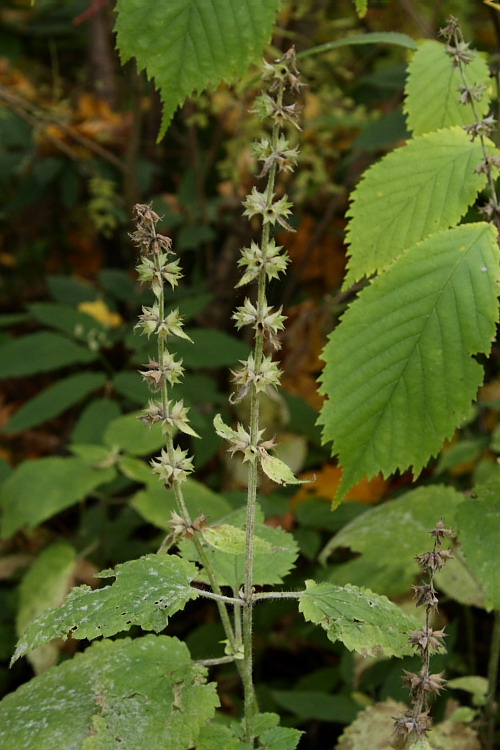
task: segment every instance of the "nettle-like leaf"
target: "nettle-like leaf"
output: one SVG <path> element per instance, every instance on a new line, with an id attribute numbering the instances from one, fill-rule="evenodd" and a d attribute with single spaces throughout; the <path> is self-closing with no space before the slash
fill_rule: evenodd
<path id="1" fill-rule="evenodd" d="M 76 549 L 64 542 L 58 542 L 44 549 L 24 576 L 19 588 L 19 602 L 16 623 L 17 634 L 21 635 L 35 618 L 50 607 L 57 607 L 62 601 L 71 586 L 72 579 L 76 561 Z M 55 644 L 45 644 L 29 654 L 28 658 L 37 673 L 41 672 L 57 663 L 59 650 Z"/>
<path id="2" fill-rule="evenodd" d="M 488 113 L 492 91 L 487 63 L 481 55 L 476 53 L 474 59 L 466 68 L 466 76 L 468 84 L 483 84 L 486 90 L 482 100 L 474 102 L 474 111 L 470 103 L 463 104 L 459 101 L 462 78 L 459 67 L 453 67 L 451 58 L 445 53 L 445 45 L 433 40 L 424 40 L 414 54 L 408 67 L 408 75 L 405 87 L 405 97 L 404 110 L 407 115 L 408 128 L 416 135 L 456 125 L 467 125 L 483 117 Z"/>
<path id="3" fill-rule="evenodd" d="M 84 750 L 108 750 L 119 746 L 123 750 L 137 750 L 142 747 L 151 750 L 183 750 L 197 745 L 199 731 L 212 717 L 218 704 L 215 684 L 205 684 L 207 670 L 192 663 L 187 647 L 176 638 L 149 635 L 135 640 L 125 639 L 95 643 L 83 653 L 31 680 L 4 698 L 0 705 L 0 745 L 3 750 L 45 750 L 60 748 L 80 748 Z"/>
<path id="4" fill-rule="evenodd" d="M 433 485 L 410 491 L 397 499 L 369 509 L 346 525 L 328 543 L 320 555 L 320 561 L 324 563 L 336 548 L 348 548 L 361 555 L 352 561 L 333 567 L 329 580 L 337 584 L 362 582 L 378 593 L 394 596 L 407 592 L 420 569 L 415 557 L 429 549 L 429 529 L 433 528 L 437 520 L 443 519 L 447 528 L 455 529 L 455 516 L 464 496 L 451 487 Z M 356 575 L 360 567 L 364 578 Z"/>
<path id="5" fill-rule="evenodd" d="M 79 639 L 113 635 L 128 629 L 133 625 L 138 625 L 144 629 L 158 632 L 164 629 L 170 616 L 182 609 L 189 600 L 197 598 L 199 592 L 189 585 L 198 573 L 195 565 L 174 555 L 158 555 L 152 554 L 117 566 L 114 570 L 102 571 L 98 577 L 115 577 L 115 581 L 110 585 L 94 590 L 85 585 L 73 589 L 60 607 L 46 612 L 32 622 L 25 630 L 17 645 L 13 661 L 33 649 L 56 638 L 67 638 L 69 633 Z"/>
<path id="6" fill-rule="evenodd" d="M 255 547 L 253 585 L 269 585 L 282 583 L 283 579 L 291 570 L 298 554 L 298 546 L 293 536 L 282 529 L 269 527 L 264 524 L 262 511 L 257 508 L 255 530 Z M 243 538 L 241 535 L 238 550 L 231 552 L 213 548 L 210 544 L 205 544 L 205 552 L 210 561 L 212 568 L 220 585 L 228 585 L 236 592 L 244 582 L 245 572 L 245 558 L 243 552 Z M 245 527 L 246 509 L 242 508 L 224 517 L 222 525 L 243 530 Z M 198 556 L 194 545 L 191 541 L 183 540 L 179 546 L 181 554 L 189 559 L 198 561 Z M 202 570 L 200 579 L 206 581 Z"/>
<path id="7" fill-rule="evenodd" d="M 164 104 L 163 119 L 160 136 L 164 135 L 174 112 L 187 96 L 218 84 L 235 80 L 261 55 L 264 45 L 270 40 L 273 24 L 280 5 L 280 0 L 211 0 L 170 0 L 166 3 L 155 0 L 118 0 L 116 8 L 118 14 L 116 23 L 117 43 L 123 64 L 135 56 L 139 70 L 146 70 L 148 76 L 154 78 Z"/>
<path id="8" fill-rule="evenodd" d="M 344 472 L 338 493 L 341 498 L 361 477 L 411 468 L 417 475 L 465 417 L 483 379 L 483 370 L 472 355 L 489 352 L 498 317 L 497 288 L 499 269 L 497 233 L 490 224 L 476 223 L 457 227 L 434 235 L 408 251 L 361 293 L 344 315 L 325 348 L 321 391 L 328 396 L 320 416 L 324 442 L 331 440 Z"/>
<path id="9" fill-rule="evenodd" d="M 367 170 L 352 195 L 352 202 L 348 212 L 350 219 L 347 235 L 350 257 L 344 286 L 349 286 L 363 277 L 385 269 L 406 249 L 434 233 L 456 224 L 465 213 L 487 181 L 487 177 L 474 171 L 484 159 L 480 140 L 472 141 L 461 127 L 453 127 L 413 138 L 405 145 L 388 154 L 379 162 Z"/>
<path id="10" fill-rule="evenodd" d="M 201 532 L 203 539 L 212 547 L 217 550 L 231 554 L 245 554 L 245 549 L 246 535 L 244 530 L 228 524 L 223 524 L 215 526 L 206 526 Z M 254 536 L 254 547 L 255 551 L 269 554 L 273 552 L 273 548 L 271 544 L 258 536 Z"/>
<path id="11" fill-rule="evenodd" d="M 114 468 L 97 468 L 80 458 L 47 457 L 20 463 L 2 485 L 0 491 L 0 505 L 2 509 L 1 526 L 1 538 L 10 537 L 25 525 L 32 528 L 84 498 L 100 485 L 108 482 L 115 478 L 116 472 Z"/>
<path id="12" fill-rule="evenodd" d="M 306 587 L 299 600 L 299 609 L 307 621 L 321 625 L 332 642 L 340 641 L 350 650 L 366 655 L 402 656 L 413 653 L 413 649 L 408 640 L 409 633 L 419 629 L 418 620 L 406 614 L 403 610 L 383 596 L 376 594 L 369 590 L 350 585 L 340 587 L 330 583 L 317 583 L 307 580 Z"/>
<path id="13" fill-rule="evenodd" d="M 489 609 L 500 610 L 500 568 L 495 562 L 498 557 L 498 530 L 500 526 L 500 481 L 480 486 L 476 489 L 474 498 L 467 498 L 461 506 L 457 514 L 456 529 L 461 548 L 472 574 L 476 578 L 486 595 L 485 606 Z"/>

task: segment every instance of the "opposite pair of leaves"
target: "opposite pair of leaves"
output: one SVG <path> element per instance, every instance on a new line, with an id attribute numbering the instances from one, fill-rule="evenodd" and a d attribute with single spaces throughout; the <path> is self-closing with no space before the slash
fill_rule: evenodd
<path id="1" fill-rule="evenodd" d="M 95 643 L 83 653 L 33 679 L 5 698 L 0 704 L 0 745 L 3 750 L 52 750 L 56 748 L 80 748 L 84 750 L 109 750 L 118 746 L 124 750 L 135 750 L 146 747 L 150 750 L 185 750 L 189 747 L 203 747 L 197 741 L 200 731 L 212 717 L 218 704 L 215 684 L 206 684 L 206 669 L 192 663 L 187 647 L 176 638 L 149 635 L 135 640 L 125 639 Z"/>
<path id="2" fill-rule="evenodd" d="M 466 416 L 483 378 L 483 370 L 472 355 L 489 352 L 498 317 L 497 287 L 500 271 L 496 229 L 485 223 L 464 225 L 435 234 L 404 253 L 366 288 L 345 314 L 324 350 L 325 367 L 321 389 L 328 397 L 320 416 L 324 442 L 332 440 L 344 472 L 339 491 L 340 498 L 365 475 L 373 476 L 380 472 L 386 476 L 398 469 L 404 471 L 411 467 L 416 476 Z"/>

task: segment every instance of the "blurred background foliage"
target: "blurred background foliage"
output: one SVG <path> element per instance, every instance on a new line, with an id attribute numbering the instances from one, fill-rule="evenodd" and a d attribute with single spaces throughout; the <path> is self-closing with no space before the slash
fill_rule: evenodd
<path id="1" fill-rule="evenodd" d="M 170 301 L 183 315 L 195 345 L 177 344 L 188 373 L 181 387 L 195 429 L 204 439 L 192 443 L 198 473 L 190 491 L 214 520 L 244 503 L 243 475 L 237 461 L 229 461 L 211 427 L 213 412 L 223 410 L 228 420 L 244 418 L 245 402 L 229 411 L 230 368 L 247 355 L 248 343 L 237 336 L 230 315 L 245 294 L 237 290 L 239 250 L 251 240 L 254 229 L 242 216 L 241 200 L 256 182 L 257 168 L 250 146 L 263 127 L 250 107 L 259 89 L 257 70 L 243 71 L 235 87 L 224 86 L 187 101 L 177 113 L 164 141 L 156 143 L 162 110 L 153 86 L 129 64 L 122 68 L 113 44 L 113 0 L 3 0 L 0 9 L 0 354 L 0 471 L 3 512 L 0 569 L 1 688 L 7 692 L 78 648 L 71 640 L 8 671 L 7 665 L 17 633 L 48 603 L 55 605 L 73 582 L 94 583 L 95 570 L 156 549 L 171 511 L 144 460 L 156 447 L 154 435 L 146 442 L 128 414 L 143 406 L 148 394 L 136 369 L 148 359 L 148 343 L 132 331 L 142 305 L 150 302 L 147 292 L 137 284 L 129 235 L 132 205 L 149 202 L 162 217 L 161 230 L 172 238 L 184 272 L 183 284 Z M 270 287 L 271 303 L 284 306 L 288 321 L 280 352 L 284 391 L 263 397 L 263 414 L 269 434 L 277 434 L 280 455 L 302 476 L 316 479 L 298 491 L 279 491 L 263 481 L 259 494 L 266 522 L 294 532 L 301 551 L 300 565 L 287 584 L 308 577 L 356 582 L 405 599 L 395 580 L 350 554 L 347 541 L 322 568 L 316 557 L 333 535 L 373 505 L 410 488 L 410 476 L 362 482 L 350 492 L 349 501 L 332 514 L 329 507 L 340 473 L 321 444 L 315 421 L 321 401 L 315 386 L 326 336 L 354 293 L 339 292 L 345 265 L 343 234 L 349 193 L 367 166 L 408 137 L 401 102 L 409 50 L 388 44 L 348 45 L 301 59 L 300 66 L 305 82 L 299 168 L 293 179 L 281 176 L 277 191 L 288 192 L 295 204 L 294 233 L 278 234 L 292 259 L 288 276 Z M 401 662 L 362 661 L 297 619 L 286 601 L 257 609 L 256 676 L 263 710 L 280 710 L 288 723 L 307 729 L 303 748 L 326 748 L 362 707 L 375 698 L 406 699 L 400 680 Z M 434 38 L 451 11 L 475 47 L 489 52 L 495 76 L 500 58 L 500 13 L 476 0 L 374 0 L 362 21 L 356 16 L 352 0 L 285 0 L 268 54 L 274 57 L 294 43 L 298 53 L 360 33 L 397 30 L 415 38 Z M 425 484 L 447 481 L 461 490 L 496 473 L 500 441 L 500 387 L 497 345 L 489 365 L 490 378 L 466 424 L 420 481 Z M 488 627 L 470 596 L 460 608 L 451 589 L 441 617 L 448 622 L 448 654 L 439 658 L 456 676 L 485 671 L 481 639 Z M 213 606 L 204 602 L 192 606 L 168 630 L 184 636 L 195 658 L 220 655 L 222 634 Z M 239 697 L 231 668 L 216 673 L 224 711 L 237 714 Z M 48 580 L 41 602 L 34 602 L 38 581 Z"/>

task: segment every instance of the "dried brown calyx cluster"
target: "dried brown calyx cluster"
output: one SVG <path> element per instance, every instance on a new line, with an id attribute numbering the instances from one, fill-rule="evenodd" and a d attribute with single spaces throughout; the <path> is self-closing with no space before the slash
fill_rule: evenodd
<path id="1" fill-rule="evenodd" d="M 434 584 L 435 573 L 442 569 L 452 556 L 449 549 L 443 549 L 443 540 L 453 536 L 452 531 L 444 527 L 443 521 L 439 521 L 434 529 L 429 532 L 434 539 L 434 546 L 432 551 L 421 554 L 416 558 L 422 570 L 423 578 L 421 583 L 412 587 L 416 598 L 416 606 L 424 606 L 426 612 L 424 625 L 422 630 L 411 633 L 409 639 L 422 661 L 422 668 L 417 674 L 404 670 L 404 681 L 410 692 L 411 704 L 407 712 L 395 721 L 393 747 L 397 750 L 403 750 L 419 739 L 424 738 L 430 728 L 429 701 L 431 695 L 439 695 L 446 683 L 441 673 L 432 674 L 430 667 L 431 653 L 444 649 L 444 640 L 445 634 L 443 630 L 433 630 L 431 624 L 438 606 L 438 599 Z"/>

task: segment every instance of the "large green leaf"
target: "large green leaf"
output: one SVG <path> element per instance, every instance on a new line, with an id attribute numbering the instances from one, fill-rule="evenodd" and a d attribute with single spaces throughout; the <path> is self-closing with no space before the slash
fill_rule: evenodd
<path id="1" fill-rule="evenodd" d="M 475 491 L 475 497 L 466 499 L 459 509 L 457 516 L 457 524 L 458 538 L 468 566 L 480 586 L 484 591 L 487 598 L 485 603 L 487 608 L 500 610 L 500 567 L 495 563 L 498 559 L 500 520 L 500 484 L 498 481 L 478 487 Z"/>
<path id="2" fill-rule="evenodd" d="M 306 620 L 322 626 L 331 642 L 341 641 L 348 649 L 366 655 L 401 656 L 414 653 L 408 637 L 411 632 L 419 629 L 418 620 L 404 613 L 402 609 L 383 596 L 374 593 L 368 589 L 348 585 L 340 587 L 330 583 L 317 583 L 307 580 L 306 587 L 299 600 L 299 608 Z"/>
<path id="3" fill-rule="evenodd" d="M 154 78 L 164 104 L 163 121 L 160 136 L 164 135 L 174 112 L 187 96 L 223 82 L 229 82 L 241 77 L 250 64 L 258 60 L 265 44 L 270 40 L 274 20 L 280 5 L 280 0 L 211 0 L 170 0 L 166 3 L 155 0 L 118 0 L 116 8 L 118 15 L 116 24 L 117 42 L 123 63 L 135 56 L 139 70 L 146 70 L 148 76 Z"/>
<path id="4" fill-rule="evenodd" d="M 489 351 L 498 316 L 497 291 L 499 264 L 496 230 L 486 222 L 462 226 L 434 235 L 407 252 L 360 294 L 331 336 L 323 355 L 326 362 L 321 389 L 328 397 L 320 415 L 324 441 L 333 440 L 344 474 L 339 490 L 340 497 L 364 475 L 373 476 L 381 471 L 385 475 L 412 467 L 416 475 L 467 415 L 483 376 L 483 370 L 472 355 Z"/>
<path id="5" fill-rule="evenodd" d="M 0 347 L 0 378 L 18 377 L 48 371 L 75 364 L 84 364 L 96 359 L 97 355 L 89 350 L 58 334 L 50 332 L 39 332 L 10 340 Z"/>
<path id="6" fill-rule="evenodd" d="M 303 720 L 313 720 L 346 724 L 354 720 L 360 708 L 353 699 L 346 695 L 331 695 L 315 690 L 308 691 L 297 689 L 292 690 L 273 690 L 272 695 L 278 705 L 294 714 Z"/>
<path id="7" fill-rule="evenodd" d="M 82 373 L 72 375 L 60 380 L 47 388 L 24 404 L 14 415 L 8 424 L 6 430 L 12 432 L 23 430 L 37 426 L 59 415 L 94 391 L 106 384 L 106 376 L 101 373 Z"/>
<path id="8" fill-rule="evenodd" d="M 355 568 L 349 563 L 333 567 L 329 580 L 337 584 L 347 583 L 349 574 L 358 570 L 356 563 L 362 562 L 362 578 L 350 577 L 350 583 L 367 585 L 378 593 L 394 596 L 408 592 L 420 569 L 414 557 L 429 550 L 432 546 L 429 532 L 439 520 L 443 519 L 448 528 L 455 528 L 455 515 L 463 496 L 452 488 L 435 485 L 421 488 L 407 493 L 395 500 L 370 509 L 350 522 L 328 542 L 319 559 L 324 562 L 336 548 L 348 548 L 362 555 L 353 561 Z"/>
<path id="9" fill-rule="evenodd" d="M 479 140 L 473 142 L 461 127 L 453 127 L 416 137 L 403 146 L 386 155 L 382 160 L 367 170 L 352 195 L 352 203 L 348 213 L 350 220 L 347 235 L 350 256 L 345 284 L 347 286 L 388 266 L 406 249 L 435 232 L 456 224 L 486 184 L 486 176 L 474 171 L 484 158 Z"/>
<path id="10" fill-rule="evenodd" d="M 93 589 L 85 585 L 73 589 L 59 608 L 46 611 L 27 627 L 17 645 L 13 661 L 29 651 L 56 638 L 67 639 L 69 631 L 74 638 L 82 639 L 92 639 L 102 636 L 109 636 L 128 629 L 133 625 L 138 625 L 144 629 L 159 632 L 165 628 L 170 616 L 183 608 L 190 599 L 198 598 L 199 592 L 189 585 L 198 572 L 195 565 L 175 555 L 153 554 L 115 566 L 114 570 L 102 571 L 98 577 L 115 577 L 115 582 L 100 589 Z"/>
<path id="11" fill-rule="evenodd" d="M 33 317 L 40 322 L 47 326 L 72 335 L 78 334 L 79 339 L 89 335 L 91 331 L 103 333 L 106 331 L 105 327 L 92 316 L 79 310 L 72 305 L 49 302 L 35 303 L 28 305 L 28 309 Z"/>
<path id="12" fill-rule="evenodd" d="M 298 554 L 298 546 L 293 536 L 279 527 L 275 528 L 267 526 L 263 523 L 263 516 L 259 507 L 256 515 L 255 534 L 259 541 L 255 547 L 253 581 L 255 585 L 271 585 L 281 583 L 283 579 L 291 570 Z M 232 553 L 216 549 L 205 542 L 205 552 L 210 561 L 212 568 L 220 585 L 228 585 L 236 592 L 244 582 L 245 558 L 240 548 L 236 553 Z M 242 508 L 230 514 L 223 519 L 224 523 L 241 529 L 245 528 L 246 509 Z M 180 552 L 189 559 L 198 560 L 198 556 L 193 543 L 189 541 L 181 541 L 180 546 Z"/>
<path id="13" fill-rule="evenodd" d="M 25 525 L 32 528 L 84 498 L 98 486 L 112 480 L 116 474 L 114 468 L 96 468 L 80 458 L 47 457 L 23 462 L 17 466 L 0 488 L 0 504 L 2 511 L 1 536 L 6 539 Z"/>
<path id="14" fill-rule="evenodd" d="M 44 549 L 30 568 L 24 577 L 19 588 L 19 600 L 16 627 L 17 634 L 21 635 L 33 619 L 49 608 L 59 606 L 70 587 L 76 560 L 76 549 L 64 542 L 58 542 Z M 29 654 L 28 658 L 38 674 L 56 663 L 59 651 L 55 644 L 45 644 Z"/>
<path id="15" fill-rule="evenodd" d="M 95 643 L 83 653 L 23 685 L 0 702 L 0 746 L 4 750 L 60 750 L 74 748 L 85 750 L 108 750 L 119 747 L 123 750 L 182 750 L 196 746 L 199 731 L 213 715 L 218 703 L 215 684 L 205 684 L 206 670 L 191 661 L 187 647 L 176 638 L 149 635 L 135 640 L 125 639 Z"/>
<path id="16" fill-rule="evenodd" d="M 491 88 L 488 65 L 482 56 L 476 53 L 475 58 L 466 68 L 466 76 L 469 83 L 485 84 L 490 93 L 485 93 L 483 100 L 474 102 L 474 111 L 470 103 L 462 105 L 459 100 L 460 95 L 459 88 L 462 84 L 460 69 L 453 66 L 451 58 L 445 53 L 445 45 L 433 40 L 426 40 L 420 44 L 408 67 L 408 76 L 405 88 L 405 103 L 404 108 L 408 118 L 408 127 L 416 135 L 455 125 L 466 125 L 475 121 L 476 117 L 482 118 L 488 113 L 491 95 Z"/>

